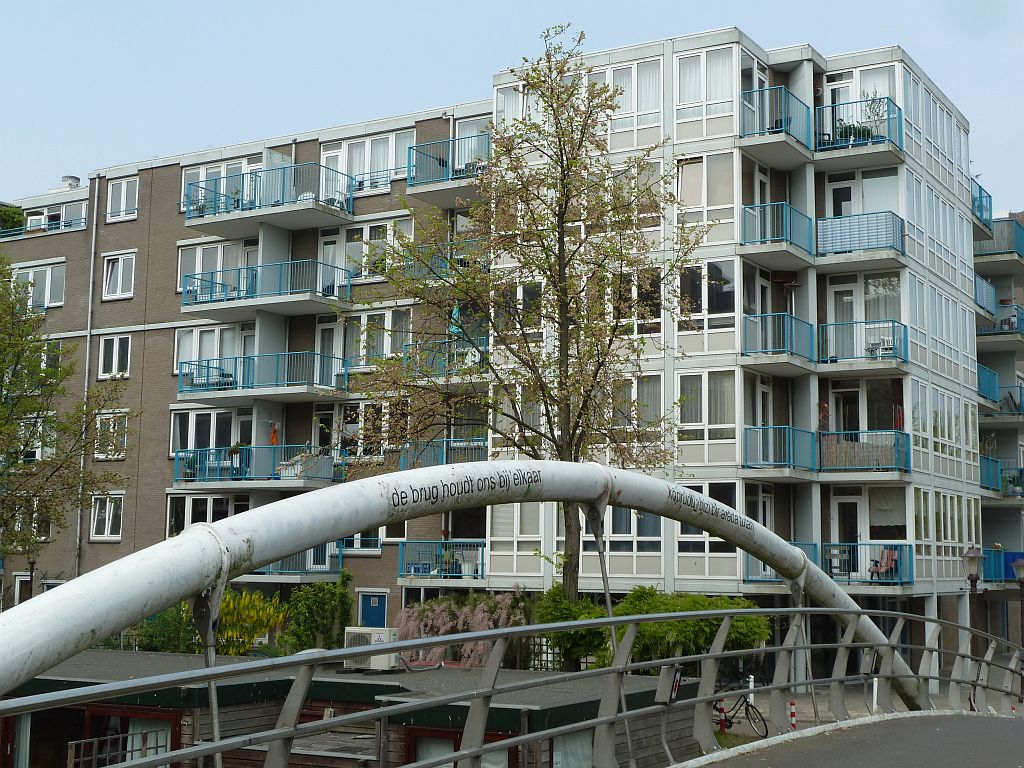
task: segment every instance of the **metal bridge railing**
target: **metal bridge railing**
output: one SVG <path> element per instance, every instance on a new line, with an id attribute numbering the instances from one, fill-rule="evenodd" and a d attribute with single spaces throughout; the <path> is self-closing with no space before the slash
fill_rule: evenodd
<path id="1" fill-rule="evenodd" d="M 543 744 L 560 735 L 592 732 L 594 768 L 612 768 L 616 763 L 616 724 L 624 723 L 627 751 L 632 752 L 628 723 L 661 719 L 662 747 L 669 765 L 677 762 L 667 739 L 668 717 L 686 713 L 693 718 L 693 738 L 704 753 L 716 751 L 714 703 L 729 694 L 757 696 L 762 708 L 766 696 L 769 728 L 779 734 L 790 732 L 787 702 L 797 687 L 809 686 L 812 692 L 827 687 L 828 706 L 835 721 L 848 720 L 847 695 L 870 697 L 869 691 L 877 690 L 877 707 L 883 712 L 895 712 L 894 689 L 899 686 L 908 709 L 974 710 L 1009 715 L 1022 696 L 1020 664 L 1024 648 L 987 633 L 943 620 L 903 612 L 821 608 L 781 608 L 704 611 L 610 618 L 516 627 L 293 655 L 90 686 L 0 701 L 0 718 L 196 684 L 240 678 L 293 679 L 275 728 L 194 744 L 174 744 L 173 750 L 130 762 L 138 768 L 176 763 L 254 746 L 269 745 L 265 766 L 286 766 L 293 739 L 376 721 L 384 729 L 390 719 L 439 707 L 463 707 L 466 713 L 458 750 L 411 763 L 409 768 L 432 768 L 443 765 L 478 765 L 478 757 L 494 751 Z M 299 717 L 318 668 L 358 657 L 410 653 L 434 646 L 491 642 L 491 651 L 473 688 L 409 699 L 299 724 Z M 601 694 L 596 713 L 581 712 L 576 721 L 484 744 L 490 704 L 496 696 L 562 684 L 571 679 L 590 680 Z M 587 629 L 617 633 L 610 665 L 543 677 L 501 676 L 505 655 L 513 640 Z M 702 653 L 633 661 L 632 653 L 639 631 L 645 624 L 704 620 L 718 623 L 713 639 Z M 724 649 L 734 621 L 760 615 L 777 622 L 781 643 L 753 649 Z M 735 667 L 756 656 L 770 660 L 763 679 L 752 687 L 728 685 L 723 667 Z M 657 677 L 656 691 L 645 699 L 624 698 L 626 678 L 642 674 Z M 929 683 L 939 683 L 937 655 L 953 659 L 945 698 L 937 703 L 929 693 Z M 864 616 L 885 627 L 885 641 L 861 642 L 855 638 Z M 838 633 L 816 624 L 812 634 L 810 622 L 838 623 Z M 807 679 L 795 679 L 793 669 L 806 666 Z M 836 641 L 814 643 L 809 637 L 839 637 Z"/>

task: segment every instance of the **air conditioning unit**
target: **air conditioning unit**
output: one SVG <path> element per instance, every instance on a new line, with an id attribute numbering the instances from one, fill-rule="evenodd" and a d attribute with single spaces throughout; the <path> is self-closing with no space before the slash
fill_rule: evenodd
<path id="1" fill-rule="evenodd" d="M 345 629 L 344 648 L 357 648 L 398 641 L 398 630 L 394 628 L 362 627 L 349 627 Z M 390 670 L 399 668 L 399 661 L 397 652 L 372 656 L 371 655 L 351 657 L 345 660 L 343 665 L 347 669 L 376 670 Z"/>

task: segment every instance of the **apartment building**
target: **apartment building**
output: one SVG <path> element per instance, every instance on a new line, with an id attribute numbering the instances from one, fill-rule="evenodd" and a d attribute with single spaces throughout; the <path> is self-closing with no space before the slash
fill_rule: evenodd
<path id="1" fill-rule="evenodd" d="M 669 137 L 654 159 L 675 172 L 681 202 L 649 234 L 668 248 L 672 222 L 713 224 L 693 263 L 676 277 L 694 312 L 679 325 L 667 314 L 636 326 L 653 340 L 635 395 L 654 413 L 679 407 L 675 463 L 663 473 L 744 512 L 793 542 L 863 604 L 967 621 L 968 603 L 960 556 L 970 542 L 1023 549 L 1024 482 L 1010 483 L 1024 461 L 1018 443 L 1024 383 L 1015 363 L 1024 325 L 1008 324 L 1022 312 L 1021 248 L 1002 250 L 1004 222 L 992 222 L 991 199 L 971 176 L 968 120 L 899 46 L 826 57 L 808 45 L 767 50 L 732 28 L 588 54 L 593 79 L 624 89 L 609 125 L 610 151 L 623 156 Z M 480 102 L 98 170 L 88 182 L 17 202 L 29 215 L 25 229 L 3 233 L 0 245 L 46 310 L 47 333 L 77 343 L 82 385 L 111 375 L 128 378 L 128 408 L 140 408 L 122 470 L 132 483 L 84 511 L 69 530 L 55 534 L 38 559 L 36 587 L 51 585 L 202 522 L 384 469 L 500 457 L 486 436 L 452 425 L 445 437 L 427 446 L 391 447 L 367 437 L 382 408 L 359 395 L 358 378 L 417 338 L 416 307 L 381 288 L 380 245 L 413 226 L 401 200 L 446 211 L 457 234 L 460 201 L 473 196 L 473 177 L 489 157 L 489 125 L 520 114 L 523 101 L 510 72 L 501 72 Z M 401 605 L 458 588 L 543 590 L 557 578 L 551 560 L 562 544 L 554 505 L 525 503 L 437 516 L 323 545 L 239 580 L 269 587 L 333 578 L 342 565 L 353 573 L 360 624 L 392 624 Z M 788 591 L 770 568 L 696 528 L 612 507 L 607 511 L 608 564 L 616 592 L 644 583 L 669 591 L 744 594 L 768 604 L 788 600 Z M 19 600 L 28 568 L 14 556 L 7 562 L 5 604 Z M 596 549 L 584 547 L 581 588 L 600 590 Z M 1005 600 L 989 612 L 993 629 L 1009 615 Z"/>

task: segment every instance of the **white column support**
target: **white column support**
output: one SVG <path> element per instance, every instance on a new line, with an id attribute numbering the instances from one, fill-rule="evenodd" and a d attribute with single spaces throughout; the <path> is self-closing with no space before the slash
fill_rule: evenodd
<path id="1" fill-rule="evenodd" d="M 609 502 L 694 525 L 733 544 L 772 567 L 782 578 L 797 579 L 803 574 L 806 595 L 814 603 L 829 608 L 859 610 L 855 601 L 800 551 L 746 515 L 673 482 L 628 471 L 577 463 L 537 461 L 490 461 L 432 467 L 380 475 L 281 500 L 211 524 L 195 524 L 176 537 L 138 551 L 0 613 L 0 636 L 5 639 L 5 652 L 0 664 L 0 693 L 6 693 L 62 661 L 153 614 L 216 585 L 297 552 L 365 530 L 441 512 L 518 501 L 568 501 L 591 504 L 605 495 L 611 480 Z M 838 616 L 841 625 L 857 622 L 857 641 L 881 644 L 887 638 L 868 617 Z M 917 679 L 900 679 L 896 690 L 909 707 L 916 708 Z M 897 673 L 913 675 L 901 658 L 897 660 Z"/>

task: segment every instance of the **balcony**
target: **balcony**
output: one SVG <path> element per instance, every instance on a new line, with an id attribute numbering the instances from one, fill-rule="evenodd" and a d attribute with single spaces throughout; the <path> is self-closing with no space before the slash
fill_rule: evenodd
<path id="1" fill-rule="evenodd" d="M 398 578 L 424 579 L 461 580 L 480 580 L 485 578 L 485 554 L 486 542 L 482 540 L 412 540 L 399 542 L 398 567 Z"/>
<path id="2" fill-rule="evenodd" d="M 987 400 L 993 402 L 998 402 L 1000 398 L 998 378 L 998 374 L 994 371 L 980 364 L 977 364 L 977 391 L 978 395 Z"/>
<path id="3" fill-rule="evenodd" d="M 874 542 L 840 543 L 823 543 L 821 548 L 822 558 L 820 566 L 836 583 L 887 586 L 909 585 L 914 583 L 914 569 L 913 546 L 907 543 L 891 542 Z"/>
<path id="4" fill-rule="evenodd" d="M 1008 499 L 1019 499 L 1024 498 L 1024 468 L 1013 465 L 1019 463 L 1013 459 L 1004 459 L 1000 461 L 1000 486 L 999 491 L 1001 496 Z"/>
<path id="5" fill-rule="evenodd" d="M 302 402 L 324 395 L 334 397 L 348 388 L 348 364 L 343 358 L 311 352 L 291 352 L 217 358 L 179 363 L 178 384 L 179 400 L 196 400 L 204 402 L 235 402 L 239 397 L 268 399 L 280 402 Z"/>
<path id="6" fill-rule="evenodd" d="M 1016 304 L 1001 304 L 997 304 L 993 321 L 976 314 L 977 342 L 978 352 L 1016 352 L 1024 349 L 1024 334 L 1024 308 Z"/>
<path id="7" fill-rule="evenodd" d="M 471 136 L 419 144 L 409 147 L 407 175 L 408 195 L 429 204 L 448 209 L 460 207 L 460 201 L 469 202 L 476 196 L 471 183 L 477 174 L 486 167 L 491 155 L 491 138 L 488 133 Z"/>
<path id="8" fill-rule="evenodd" d="M 0 229 L 0 240 L 11 239 L 39 235 L 54 234 L 85 229 L 88 223 L 87 218 L 75 218 L 55 221 L 50 221 L 35 225 L 24 225 L 20 227 Z"/>
<path id="9" fill-rule="evenodd" d="M 986 427 L 1009 426 L 1019 426 L 1024 425 L 1024 385 L 1016 384 L 1016 385 L 997 387 L 994 408 L 988 411 L 980 411 L 981 426 Z"/>
<path id="10" fill-rule="evenodd" d="M 871 320 L 821 324 L 818 328 L 819 363 L 829 367 L 818 371 L 825 375 L 837 375 L 851 372 L 894 373 L 904 372 L 908 358 L 908 329 L 903 323 L 893 320 Z"/>
<path id="11" fill-rule="evenodd" d="M 254 570 L 239 581 L 284 581 L 291 582 L 314 581 L 335 581 L 342 568 L 342 551 L 341 542 L 327 542 L 319 545 L 308 550 L 291 555 L 283 559 Z"/>
<path id="12" fill-rule="evenodd" d="M 815 356 L 814 327 L 809 323 L 786 313 L 747 315 L 743 317 L 742 345 L 743 365 L 757 369 L 771 375 L 801 375 L 812 370 Z"/>
<path id="13" fill-rule="evenodd" d="M 982 549 L 984 556 L 982 574 L 982 581 L 994 584 L 1003 583 L 1016 585 L 1017 579 L 1012 565 L 1015 560 L 1024 559 L 1024 552 L 1008 550 L 1001 548 L 990 548 L 986 547 Z"/>
<path id="14" fill-rule="evenodd" d="M 744 552 L 744 582 L 753 583 L 780 583 L 784 580 L 770 567 L 749 553 Z M 810 542 L 797 542 L 791 541 L 787 543 L 802 550 L 810 563 L 818 564 L 818 544 Z"/>
<path id="15" fill-rule="evenodd" d="M 880 471 L 911 472 L 911 457 L 909 433 L 897 430 L 871 430 L 867 431 L 835 431 L 818 433 L 818 472 L 876 472 Z"/>
<path id="16" fill-rule="evenodd" d="M 813 432 L 789 426 L 744 427 L 744 467 L 752 469 L 801 469 L 812 471 L 816 470 L 816 436 Z"/>
<path id="17" fill-rule="evenodd" d="M 996 294 L 994 285 L 990 282 L 977 274 L 974 275 L 974 299 L 976 306 L 989 314 L 994 314 L 996 309 Z"/>
<path id="18" fill-rule="evenodd" d="M 982 454 L 979 456 L 980 464 L 980 474 L 979 485 L 983 489 L 999 493 L 1001 489 L 1001 462 L 997 459 Z"/>
<path id="19" fill-rule="evenodd" d="M 758 205 L 744 206 L 742 211 L 741 244 L 738 252 L 749 260 L 769 270 L 798 270 L 814 263 L 814 250 L 813 227 L 811 219 L 787 203 L 780 202 Z"/>
<path id="20" fill-rule="evenodd" d="M 976 274 L 992 277 L 1010 276 L 1018 283 L 1024 279 L 1024 226 L 1014 218 L 996 220 L 992 225 L 992 238 L 983 240 L 976 239 L 974 243 L 974 265 Z"/>
<path id="21" fill-rule="evenodd" d="M 307 489 L 324 487 L 345 480 L 345 456 L 339 452 L 297 445 L 243 446 L 188 449 L 176 451 L 174 458 L 174 482 L 176 486 L 188 489 L 222 489 L 231 490 L 254 489 Z"/>
<path id="22" fill-rule="evenodd" d="M 871 262 L 863 266 L 874 268 L 897 268 L 903 266 L 905 254 L 904 241 L 905 228 L 903 219 L 889 210 L 855 215 L 817 219 L 817 264 L 820 273 L 850 271 L 854 262 Z"/>
<path id="23" fill-rule="evenodd" d="M 815 111 L 815 158 L 815 171 L 833 171 L 850 170 L 868 164 L 891 164 L 903 161 L 903 119 L 901 110 L 890 97 L 877 97 L 850 102 L 819 106 Z"/>
<path id="24" fill-rule="evenodd" d="M 297 260 L 203 272 L 183 276 L 182 312 L 228 320 L 252 319 L 257 309 L 284 315 L 302 315 L 317 314 L 336 310 L 339 302 L 348 302 L 351 294 L 351 276 L 348 270 L 334 265 L 312 260 Z"/>
<path id="25" fill-rule="evenodd" d="M 401 450 L 399 470 L 404 470 L 419 467 L 428 467 L 467 462 L 484 461 L 488 459 L 488 442 L 486 437 L 472 437 L 470 438 L 445 438 L 422 442 L 415 442 L 404 445 Z"/>
<path id="26" fill-rule="evenodd" d="M 810 107 L 792 94 L 783 85 L 769 88 L 744 91 L 741 95 L 741 111 L 740 140 L 738 144 L 759 161 L 777 170 L 790 170 L 812 160 L 811 119 Z"/>
<path id="27" fill-rule="evenodd" d="M 993 212 L 991 195 L 978 183 L 976 179 L 971 178 L 972 212 L 976 220 L 974 230 L 978 240 L 984 240 L 991 235 L 993 227 Z M 978 223 L 982 225 L 980 229 Z"/>
<path id="28" fill-rule="evenodd" d="M 489 339 L 485 336 L 466 339 L 462 338 L 421 342 L 405 345 L 403 356 L 405 365 L 411 367 L 424 376 L 432 376 L 443 377 L 461 375 L 470 375 L 479 371 L 487 356 Z"/>
<path id="29" fill-rule="evenodd" d="M 185 224 L 209 234 L 231 239 L 256 236 L 260 223 L 268 223 L 286 230 L 301 230 L 338 225 L 352 213 L 352 177 L 313 162 L 252 171 L 189 184 L 186 190 L 185 207 Z"/>

